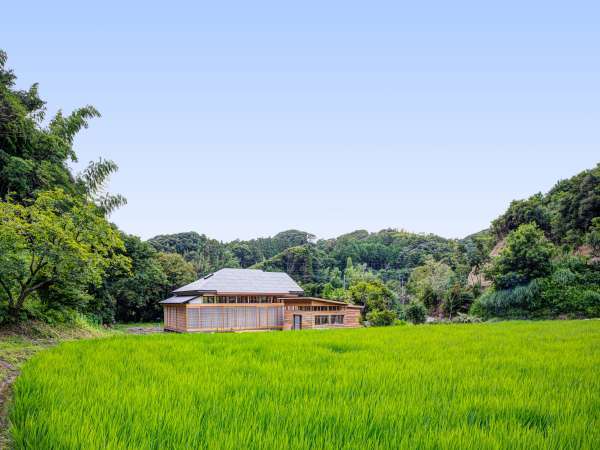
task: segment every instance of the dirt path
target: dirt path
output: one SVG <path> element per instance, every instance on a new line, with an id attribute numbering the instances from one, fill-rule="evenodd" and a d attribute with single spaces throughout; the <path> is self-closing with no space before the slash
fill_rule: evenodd
<path id="1" fill-rule="evenodd" d="M 7 449 L 9 446 L 8 425 L 9 427 L 8 416 L 9 403 L 12 390 L 12 385 L 16 379 L 20 372 L 19 370 L 10 363 L 0 358 L 0 367 L 4 373 L 4 377 L 0 382 L 0 449 Z"/>
<path id="2" fill-rule="evenodd" d="M 163 327 L 130 327 L 126 329 L 126 332 L 130 334 L 139 334 L 143 335 L 148 334 L 162 333 L 164 332 L 162 328 Z"/>

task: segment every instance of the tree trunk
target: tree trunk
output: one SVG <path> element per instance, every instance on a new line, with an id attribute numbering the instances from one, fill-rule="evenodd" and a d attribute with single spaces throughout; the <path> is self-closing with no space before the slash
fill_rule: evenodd
<path id="1" fill-rule="evenodd" d="M 15 302 L 9 303 L 8 314 L 11 320 L 16 322 L 20 320 L 20 316 L 23 310 L 24 303 L 27 298 L 33 293 L 38 290 L 44 287 L 50 286 L 53 282 L 53 280 L 46 280 L 36 284 L 32 286 L 27 287 L 23 287 L 16 298 Z"/>

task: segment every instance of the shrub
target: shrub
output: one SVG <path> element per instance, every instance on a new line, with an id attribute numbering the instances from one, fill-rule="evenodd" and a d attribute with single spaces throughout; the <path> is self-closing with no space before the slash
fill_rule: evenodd
<path id="1" fill-rule="evenodd" d="M 491 289 L 487 291 L 475 301 L 470 311 L 472 314 L 487 318 L 497 316 L 501 317 L 520 318 L 524 318 L 528 316 L 530 311 L 536 309 L 536 302 L 539 302 L 540 294 L 539 283 L 535 280 L 526 285 L 518 286 L 510 289 L 496 290 Z"/>
<path id="2" fill-rule="evenodd" d="M 411 322 L 416 324 L 420 323 L 424 323 L 426 321 L 427 313 L 427 309 L 422 303 L 418 302 L 412 302 L 406 306 L 405 311 L 406 318 Z"/>
<path id="3" fill-rule="evenodd" d="M 388 310 L 373 310 L 367 314 L 366 318 L 370 325 L 375 326 L 388 326 L 393 324 L 397 319 L 397 315 L 394 311 Z"/>

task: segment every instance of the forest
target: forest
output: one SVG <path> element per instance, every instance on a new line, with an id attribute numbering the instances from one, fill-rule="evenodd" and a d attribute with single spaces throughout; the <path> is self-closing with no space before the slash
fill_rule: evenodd
<path id="1" fill-rule="evenodd" d="M 269 271 L 285 271 L 303 286 L 307 294 L 364 305 L 364 321 L 371 325 L 390 325 L 404 321 L 479 321 L 494 318 L 579 318 L 600 316 L 600 165 L 558 182 L 550 191 L 512 202 L 504 214 L 492 221 L 489 228 L 460 240 L 390 228 L 372 233 L 361 229 L 332 239 L 318 239 L 308 231 L 288 230 L 269 237 L 221 242 L 194 231 L 158 236 L 146 241 L 122 231 L 110 221 L 110 213 L 126 204 L 125 197 L 105 191 L 111 174 L 119 168 L 115 162 L 103 159 L 91 162 L 81 173 L 73 173 L 68 166 L 77 159 L 73 138 L 101 115 L 93 106 L 85 106 L 65 115 L 61 112 L 47 119 L 45 103 L 39 96 L 37 83 L 25 91 L 15 88 L 16 75 L 7 66 L 7 55 L 0 50 L 0 324 L 28 321 L 65 322 L 81 316 L 102 324 L 161 320 L 162 313 L 159 302 L 177 287 L 224 267 L 258 268 Z"/>

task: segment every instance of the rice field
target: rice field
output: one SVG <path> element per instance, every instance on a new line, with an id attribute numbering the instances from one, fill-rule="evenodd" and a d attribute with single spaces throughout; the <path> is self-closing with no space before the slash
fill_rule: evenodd
<path id="1" fill-rule="evenodd" d="M 472 448 L 550 449 L 600 448 L 600 321 L 557 321 L 397 327 L 372 329 L 199 335 L 173 335 L 125 336 L 66 343 L 38 354 L 26 364 L 16 384 L 10 416 L 13 447 L 37 449 L 321 448 L 325 449 Z"/>

